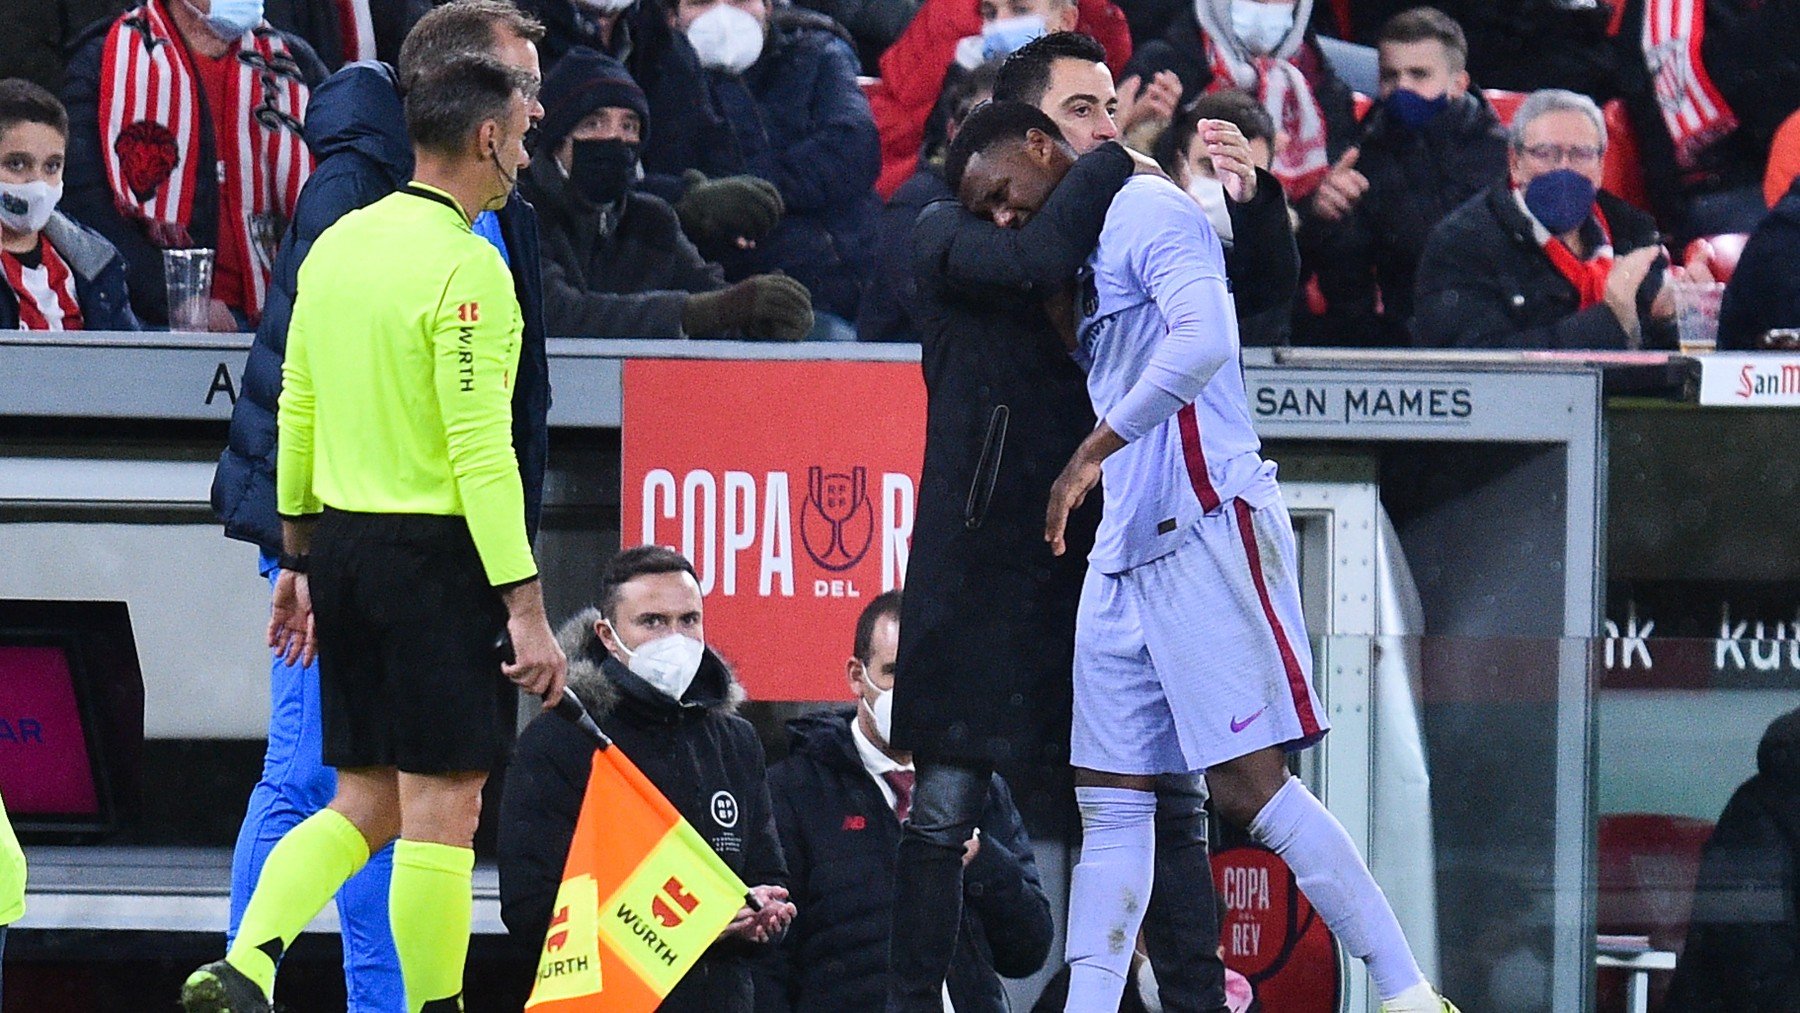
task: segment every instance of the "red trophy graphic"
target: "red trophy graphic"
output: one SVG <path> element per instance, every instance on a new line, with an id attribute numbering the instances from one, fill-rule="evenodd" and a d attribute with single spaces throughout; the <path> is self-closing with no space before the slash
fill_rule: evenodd
<path id="1" fill-rule="evenodd" d="M 867 552 L 873 538 L 874 515 L 867 493 L 867 468 L 855 466 L 849 475 L 824 472 L 821 466 L 815 465 L 808 468 L 807 498 L 803 506 L 800 525 L 802 542 L 812 560 L 828 571 L 840 572 L 855 566 Z"/>

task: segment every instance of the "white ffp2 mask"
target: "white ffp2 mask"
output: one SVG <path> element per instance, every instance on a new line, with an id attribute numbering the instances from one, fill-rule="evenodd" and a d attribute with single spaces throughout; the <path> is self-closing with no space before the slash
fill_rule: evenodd
<path id="1" fill-rule="evenodd" d="M 687 29 L 687 37 L 703 66 L 738 74 L 752 66 L 760 56 L 764 43 L 763 27 L 755 17 L 729 3 L 720 3 L 697 18 Z"/>
<path id="2" fill-rule="evenodd" d="M 626 647 L 614 628 L 614 636 L 627 659 L 627 668 L 654 688 L 676 701 L 680 701 L 696 676 L 704 654 L 704 643 L 681 634 L 673 634 L 641 644 L 635 651 Z"/>
<path id="3" fill-rule="evenodd" d="M 894 693 L 892 689 L 878 689 L 876 698 L 872 704 L 864 697 L 863 704 L 869 711 L 876 733 L 884 747 L 890 742 Z"/>

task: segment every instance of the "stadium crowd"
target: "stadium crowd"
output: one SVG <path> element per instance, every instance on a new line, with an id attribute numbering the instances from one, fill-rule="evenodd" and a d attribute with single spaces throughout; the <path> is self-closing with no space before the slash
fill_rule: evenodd
<path id="1" fill-rule="evenodd" d="M 1086 115 L 1096 138 L 1118 137 L 1156 158 L 1213 216 L 1230 255 L 1244 343 L 1378 347 L 1675 348 L 1673 280 L 1726 280 L 1720 347 L 1753 348 L 1768 330 L 1800 326 L 1800 282 L 1790 253 L 1800 226 L 1800 4 L 1792 0 L 1445 1 L 1436 8 L 1351 0 L 560 0 L 518 0 L 543 29 L 538 51 L 546 112 L 531 147 L 544 156 L 518 181 L 537 216 L 549 335 L 917 341 L 908 241 L 918 209 L 943 196 L 943 155 L 961 117 L 990 93 L 998 61 L 1040 35 L 1079 32 L 1111 80 Z M 50 330 L 164 328 L 172 323 L 164 250 L 210 249 L 210 287 L 175 329 L 254 330 L 281 306 L 283 236 L 309 241 L 300 196 L 316 165 L 343 150 L 389 170 L 407 161 L 402 136 L 360 112 L 428 0 L 60 0 L 27 6 L 0 44 L 0 246 L 0 326 Z M 1194 137 L 1223 120 L 1251 141 L 1268 182 L 1244 205 L 1226 199 Z"/>

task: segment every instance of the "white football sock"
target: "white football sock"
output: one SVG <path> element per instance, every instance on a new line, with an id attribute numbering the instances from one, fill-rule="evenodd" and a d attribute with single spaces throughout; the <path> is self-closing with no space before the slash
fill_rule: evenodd
<path id="1" fill-rule="evenodd" d="M 1425 981 L 1388 902 L 1340 822 L 1296 779 L 1290 779 L 1269 801 L 1247 828 L 1253 838 L 1281 856 L 1294 873 L 1298 886 L 1348 952 L 1365 962 L 1380 998 L 1387 1002 Z"/>
<path id="2" fill-rule="evenodd" d="M 1154 857 L 1156 797 L 1153 792 L 1109 787 L 1076 787 L 1083 828 L 1081 858 L 1072 875 L 1066 956 L 1072 970 L 1065 1012 L 1070 1013 L 1117 1010 L 1122 997 L 1138 933 L 1151 891 Z"/>

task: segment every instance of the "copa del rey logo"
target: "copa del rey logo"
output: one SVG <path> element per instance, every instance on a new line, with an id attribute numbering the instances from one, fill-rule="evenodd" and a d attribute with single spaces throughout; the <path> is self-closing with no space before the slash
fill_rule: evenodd
<path id="1" fill-rule="evenodd" d="M 663 467 L 646 471 L 641 488 L 642 543 L 675 546 L 696 565 L 703 594 L 793 597 L 798 593 L 821 598 L 865 597 L 899 586 L 903 581 L 914 518 L 916 493 L 913 477 L 900 471 L 872 474 L 864 465 L 813 463 L 798 477 L 783 469 L 764 472 L 694 469 L 679 475 Z"/>

